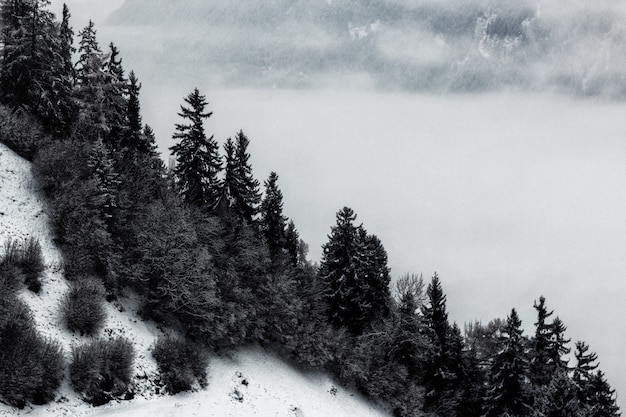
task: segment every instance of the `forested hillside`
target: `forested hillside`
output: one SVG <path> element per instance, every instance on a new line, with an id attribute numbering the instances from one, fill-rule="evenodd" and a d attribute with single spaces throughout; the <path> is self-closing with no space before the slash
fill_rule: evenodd
<path id="1" fill-rule="evenodd" d="M 139 76 L 125 70 L 117 46 L 101 47 L 92 21 L 75 36 L 66 7 L 60 22 L 46 8 L 47 0 L 5 0 L 1 1 L 2 41 L 0 68 L 0 140 L 33 163 L 33 173 L 50 215 L 56 243 L 63 253 L 62 271 L 69 288 L 60 305 L 60 324 L 89 341 L 66 350 L 58 342 L 40 336 L 19 293 L 41 291 L 42 255 L 38 241 L 8 241 L 0 257 L 0 283 L 3 287 L 0 328 L 0 399 L 16 407 L 53 401 L 65 378 L 84 401 L 96 405 L 132 399 L 134 344 L 125 337 L 89 338 L 103 327 L 106 303 L 114 303 L 126 289 L 139 295 L 139 315 L 164 331 L 152 349 L 164 393 L 172 394 L 206 387 L 208 358 L 215 352 L 227 352 L 243 346 L 259 345 L 305 369 L 324 370 L 398 416 L 617 416 L 615 393 L 598 367 L 597 357 L 583 341 L 570 346 L 565 324 L 549 309 L 543 296 L 534 301 L 537 317 L 534 335 L 525 336 L 515 308 L 506 318 L 461 327 L 449 321 L 443 284 L 436 272 L 426 283 L 419 274 L 409 274 L 392 281 L 383 242 L 357 221 L 357 214 L 349 207 L 339 208 L 319 265 L 311 265 L 296 225 L 284 212 L 278 173 L 272 172 L 262 184 L 254 175 L 248 149 L 251 139 L 241 129 L 230 138 L 215 138 L 204 127 L 212 115 L 209 99 L 197 87 L 181 100 L 179 122 L 174 128 L 171 167 L 166 167 L 157 151 L 153 131 L 142 122 Z"/>

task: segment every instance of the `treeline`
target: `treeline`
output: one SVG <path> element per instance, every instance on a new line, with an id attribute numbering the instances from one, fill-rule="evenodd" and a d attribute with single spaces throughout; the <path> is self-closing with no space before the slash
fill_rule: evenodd
<path id="1" fill-rule="evenodd" d="M 248 148 L 251 140 L 240 130 L 221 147 L 215 138 L 206 134 L 205 123 L 211 116 L 206 98 L 197 88 L 184 98 L 170 149 L 176 165 L 167 170 L 157 153 L 153 131 L 141 121 L 140 82 L 132 70 L 127 76 L 117 49 L 112 43 L 106 53 L 100 49 L 92 21 L 79 34 L 77 52 L 66 6 L 60 23 L 56 22 L 45 0 L 2 0 L 2 45 L 0 69 L 0 139 L 34 163 L 33 172 L 48 203 L 57 242 L 63 253 L 65 275 L 72 285 L 61 309 L 67 328 L 89 336 L 103 327 L 102 304 L 130 288 L 142 296 L 142 315 L 173 332 L 159 341 L 154 352 L 167 391 L 172 393 L 206 383 L 206 352 L 226 350 L 253 343 L 262 344 L 303 367 L 328 370 L 345 384 L 355 387 L 399 416 L 617 416 L 615 394 L 597 367 L 597 358 L 582 341 L 576 344 L 574 365 L 565 359 L 569 351 L 564 324 L 548 310 L 542 297 L 535 305 L 538 316 L 535 336 L 525 337 L 515 309 L 505 320 L 468 326 L 465 333 L 447 318 L 446 298 L 436 273 L 426 287 L 421 277 L 407 274 L 392 285 L 385 250 L 380 240 L 356 222 L 356 214 L 348 207 L 339 210 L 318 268 L 306 260 L 306 245 L 299 237 L 295 223 L 284 214 L 278 174 L 272 173 L 262 185 L 253 175 Z M 124 369 L 112 368 L 116 354 L 127 364 L 133 350 L 123 341 L 81 345 L 73 351 L 74 387 L 90 402 L 99 403 L 125 396 L 133 388 Z M 94 373 L 87 370 L 89 363 L 98 364 Z"/>

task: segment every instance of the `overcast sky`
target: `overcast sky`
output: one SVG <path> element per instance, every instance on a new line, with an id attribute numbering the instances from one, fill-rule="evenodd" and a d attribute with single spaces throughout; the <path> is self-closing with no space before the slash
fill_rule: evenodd
<path id="1" fill-rule="evenodd" d="M 178 62 L 167 60 L 159 42 L 146 44 L 144 56 L 136 56 L 138 45 L 127 35 L 139 29 L 107 23 L 106 16 L 123 1 L 67 0 L 73 15 L 75 33 L 93 16 L 103 46 L 113 41 L 120 47 L 127 70 L 134 69 L 143 82 L 142 101 L 144 120 L 155 128 L 162 151 L 167 151 L 181 99 L 197 85 L 207 96 L 213 116 L 206 127 L 221 142 L 241 129 L 250 136 L 253 168 L 261 183 L 273 169 L 278 172 L 285 199 L 285 215 L 292 217 L 311 249 L 311 258 L 317 261 L 336 212 L 345 205 L 352 207 L 368 231 L 379 236 L 386 248 L 394 277 L 407 272 L 423 273 L 427 279 L 437 270 L 446 291 L 451 318 L 461 323 L 506 316 L 516 306 L 528 331 L 535 319 L 532 304 L 541 294 L 567 325 L 569 338 L 587 341 L 599 355 L 601 366 L 618 393 L 626 391 L 626 366 L 621 353 L 626 340 L 624 321 L 626 290 L 626 106 L 622 100 L 608 101 L 603 98 L 502 91 L 461 95 L 372 90 L 354 86 L 367 85 L 368 75 L 354 73 L 342 74 L 341 83 L 318 83 L 332 86 L 303 89 L 274 88 L 270 85 L 252 89 L 220 84 L 212 71 L 198 71 L 194 76 L 175 78 Z M 599 49 L 588 38 L 579 39 L 578 50 Z M 200 39 L 189 38 L 184 41 L 203 51 Z M 550 1 L 543 1 L 544 13 L 556 13 Z M 615 64 L 608 49 L 603 69 Z M 614 90 L 616 84 L 608 77 L 605 85 Z M 60 2 L 53 1 L 53 10 L 61 10 Z M 565 27 L 575 21 L 564 16 Z M 569 54 L 570 63 L 580 57 Z M 571 0 L 571 5 L 588 4 Z"/>

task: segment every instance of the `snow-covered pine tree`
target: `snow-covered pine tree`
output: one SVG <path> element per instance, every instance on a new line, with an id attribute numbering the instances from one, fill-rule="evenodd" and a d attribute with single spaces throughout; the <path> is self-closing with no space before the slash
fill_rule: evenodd
<path id="1" fill-rule="evenodd" d="M 64 43 L 60 33 L 59 26 L 54 19 L 54 15 L 45 8 L 50 4 L 49 0 L 15 0 L 2 2 L 0 12 L 2 31 L 2 58 L 0 68 L 0 98 L 2 102 L 14 108 L 26 108 L 40 119 L 48 131 L 58 135 L 67 132 L 73 112 L 70 99 L 72 84 L 71 75 L 66 70 L 62 52 Z"/>
<path id="2" fill-rule="evenodd" d="M 327 306 L 327 313 L 330 323 L 338 327 L 344 327 L 357 336 L 375 319 L 384 313 L 389 302 L 389 278 L 384 249 L 377 238 L 368 236 L 362 226 L 355 226 L 356 215 L 352 209 L 345 207 L 336 216 L 337 224 L 331 228 L 329 240 L 323 247 L 322 259 L 318 274 L 325 287 L 325 299 Z"/>
<path id="3" fill-rule="evenodd" d="M 128 102 L 127 98 L 128 92 L 128 86 L 118 48 L 110 42 L 108 58 L 105 62 L 104 67 L 104 72 L 106 76 L 104 87 L 104 107 L 106 122 L 109 129 L 107 137 L 107 141 L 115 151 L 122 148 L 122 142 L 126 134 L 126 130 L 128 125 Z"/>
<path id="4" fill-rule="evenodd" d="M 118 174 L 115 172 L 113 160 L 107 147 L 100 138 L 95 143 L 89 156 L 88 165 L 92 173 L 92 178 L 95 182 L 97 189 L 97 199 L 99 208 L 103 216 L 103 220 L 109 225 L 117 205 L 117 190 L 120 183 Z"/>
<path id="5" fill-rule="evenodd" d="M 427 358 L 425 365 L 425 378 L 426 392 L 424 409 L 437 410 L 441 405 L 443 395 L 447 391 L 454 376 L 449 368 L 451 347 L 450 338 L 451 332 L 446 305 L 446 297 L 443 291 L 438 274 L 435 272 L 427 289 L 428 302 L 422 306 L 422 314 L 428 330 L 427 334 L 430 339 L 433 348 Z"/>
<path id="6" fill-rule="evenodd" d="M 283 215 L 283 195 L 277 184 L 278 176 L 275 172 L 271 172 L 268 179 L 264 182 L 265 192 L 263 199 L 260 206 L 260 219 L 261 229 L 266 239 L 271 256 L 276 257 L 282 250 L 285 246 L 285 225 L 286 219 Z"/>
<path id="7" fill-rule="evenodd" d="M 79 111 L 78 117 L 79 127 L 84 136 L 93 140 L 106 139 L 111 129 L 107 122 L 107 116 L 105 107 L 106 99 L 105 88 L 109 77 L 105 71 L 106 56 L 102 52 L 96 38 L 96 32 L 93 21 L 90 20 L 88 24 L 79 34 L 80 39 L 79 48 L 79 58 L 76 64 L 76 72 L 77 80 L 75 94 L 78 103 Z"/>
<path id="8" fill-rule="evenodd" d="M 60 52 L 63 63 L 64 72 L 70 76 L 71 85 L 73 86 L 76 81 L 76 74 L 73 59 L 73 54 L 77 51 L 73 44 L 74 44 L 74 33 L 73 29 L 70 25 L 70 21 L 71 15 L 68 6 L 64 3 L 63 5 L 62 18 L 59 34 L 60 32 L 61 47 Z"/>
<path id="9" fill-rule="evenodd" d="M 184 99 L 190 107 L 181 106 L 179 116 L 189 123 L 176 124 L 176 131 L 172 138 L 180 141 L 169 149 L 177 162 L 173 172 L 178 186 L 187 202 L 209 210 L 214 210 L 219 202 L 221 187 L 218 174 L 221 169 L 221 158 L 218 152 L 218 146 L 212 135 L 207 139 L 204 128 L 204 119 L 208 119 L 213 113 L 204 111 L 207 105 L 206 99 L 197 88 Z"/>

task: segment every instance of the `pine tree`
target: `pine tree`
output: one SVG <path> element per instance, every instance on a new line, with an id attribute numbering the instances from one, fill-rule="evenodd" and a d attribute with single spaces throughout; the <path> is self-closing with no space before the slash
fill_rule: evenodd
<path id="1" fill-rule="evenodd" d="M 98 196 L 97 200 L 104 219 L 109 225 L 117 207 L 117 190 L 120 183 L 118 174 L 115 172 L 113 160 L 107 147 L 101 140 L 97 140 L 89 156 L 88 165 L 92 172 L 92 178 L 95 182 Z"/>
<path id="2" fill-rule="evenodd" d="M 526 381 L 528 374 L 528 359 L 526 349 L 526 341 L 522 333 L 521 322 L 514 308 L 507 320 L 506 326 L 503 331 L 502 350 L 495 356 L 491 369 L 491 377 L 490 386 L 487 396 L 487 404 L 488 410 L 487 417 L 499 417 L 504 415 L 515 416 L 523 416 L 528 410 L 528 403 Z"/>
<path id="3" fill-rule="evenodd" d="M 554 365 L 549 350 L 552 343 L 552 328 L 547 320 L 553 313 L 553 311 L 548 312 L 545 303 L 545 297 L 541 296 L 539 299 L 539 303 L 535 302 L 534 307 L 537 312 L 537 321 L 535 324 L 535 335 L 532 341 L 532 358 L 530 364 L 530 377 L 531 381 L 534 385 L 541 386 L 549 383 L 551 377 L 554 371 Z"/>
<path id="4" fill-rule="evenodd" d="M 69 97 L 71 92 L 71 75 L 66 72 L 62 54 L 63 44 L 58 25 L 55 21 L 52 13 L 46 10 L 50 0 L 13 0 L 3 2 L 0 13 L 2 30 L 2 64 L 0 68 L 0 98 L 2 102 L 14 108 L 25 108 L 37 116 L 43 123 L 47 130 L 55 134 L 64 133 L 68 128 L 72 114 Z"/>
<path id="5" fill-rule="evenodd" d="M 270 255 L 274 258 L 280 253 L 285 246 L 286 241 L 285 230 L 285 225 L 286 219 L 283 215 L 283 198 L 282 193 L 277 184 L 278 176 L 275 172 L 271 172 L 268 179 L 264 182 L 265 190 L 265 194 L 260 207 L 261 220 L 260 218 L 261 227 L 270 251 Z"/>
<path id="6" fill-rule="evenodd" d="M 118 49 L 112 42 L 109 46 L 110 51 L 107 59 L 104 64 L 104 72 L 106 76 L 104 87 L 104 105 L 105 117 L 108 128 L 107 140 L 113 149 L 117 150 L 122 148 L 122 143 L 126 135 L 126 129 L 129 123 L 127 119 L 128 105 L 127 97 L 128 93 L 128 86 Z"/>
<path id="7" fill-rule="evenodd" d="M 580 403 L 584 406 L 588 405 L 591 401 L 592 395 L 593 397 L 591 382 L 594 376 L 593 372 L 600 366 L 596 363 L 598 358 L 596 352 L 589 352 L 589 347 L 585 342 L 579 341 L 575 345 L 575 357 L 577 362 L 573 370 L 572 379 L 578 388 L 579 398 Z"/>
<path id="8" fill-rule="evenodd" d="M 97 41 L 94 23 L 90 20 L 88 24 L 79 34 L 80 39 L 79 48 L 79 58 L 76 64 L 76 75 L 77 79 L 75 93 L 79 108 L 78 121 L 80 125 L 79 128 L 84 136 L 93 140 L 101 139 L 106 140 L 112 128 L 107 124 L 106 101 L 106 87 L 109 77 L 104 69 L 106 57 L 102 52 Z"/>
<path id="9" fill-rule="evenodd" d="M 337 213 L 337 224 L 331 228 L 329 240 L 323 247 L 322 261 L 318 273 L 326 288 L 325 297 L 329 321 L 337 327 L 344 327 L 354 334 L 361 334 L 367 325 L 375 319 L 384 315 L 389 302 L 388 271 L 384 249 L 377 238 L 368 236 L 362 226 L 355 226 L 356 215 L 352 209 L 346 207 Z"/>
<path id="10" fill-rule="evenodd" d="M 589 400 L 585 407 L 586 417 L 619 417 L 621 414 L 617 405 L 615 391 L 611 388 L 602 371 L 597 371 L 591 378 L 589 382 Z"/>
<path id="11" fill-rule="evenodd" d="M 448 321 L 448 316 L 446 308 L 446 297 L 443 292 L 440 280 L 436 272 L 427 289 L 428 303 L 422 306 L 422 313 L 429 330 L 428 334 L 434 349 L 427 359 L 425 381 L 426 388 L 425 409 L 430 410 L 438 409 L 444 405 L 443 397 L 446 392 L 450 390 L 459 370 L 453 370 L 458 364 L 459 356 L 451 357 L 453 347 L 450 338 L 453 334 L 452 329 Z"/>
<path id="12" fill-rule="evenodd" d="M 574 369 L 572 378 L 575 382 L 579 383 L 590 380 L 592 375 L 592 371 L 596 370 L 598 366 L 595 362 L 598 360 L 596 352 L 589 352 L 589 347 L 584 341 L 578 341 L 575 345 L 576 349 L 575 356 L 577 363 Z"/>
<path id="13" fill-rule="evenodd" d="M 239 131 L 236 136 L 234 141 L 229 137 L 224 145 L 225 157 L 225 174 L 221 206 L 226 207 L 241 220 L 251 222 L 259 209 L 258 205 L 261 200 L 261 195 L 259 189 L 259 182 L 253 178 L 251 166 L 249 160 L 250 156 L 247 151 L 249 141 L 243 131 Z"/>
<path id="14" fill-rule="evenodd" d="M 300 241 L 299 234 L 296 228 L 294 221 L 290 220 L 285 231 L 285 248 L 291 262 L 292 266 L 297 266 L 305 260 L 301 259 L 299 247 L 301 245 Z"/>
<path id="15" fill-rule="evenodd" d="M 572 339 L 565 339 L 565 332 L 567 328 L 559 317 L 557 316 L 551 325 L 551 331 L 552 335 L 551 342 L 547 351 L 551 361 L 556 369 L 567 370 L 568 360 L 563 359 L 565 355 L 569 354 L 571 350 L 566 346 Z"/>
<path id="16" fill-rule="evenodd" d="M 141 110 L 139 97 L 141 86 L 134 72 L 130 71 L 128 79 L 128 96 L 126 113 L 127 115 L 126 119 L 127 123 L 124 134 L 124 138 L 122 142 L 122 147 L 134 150 L 144 154 L 148 154 L 152 151 L 150 143 L 151 138 L 145 135 L 144 129 L 142 123 Z M 152 133 L 152 139 L 155 137 Z"/>
<path id="17" fill-rule="evenodd" d="M 71 15 L 68 7 L 64 2 L 63 6 L 62 19 L 60 30 L 61 47 L 60 54 L 62 59 L 64 71 L 69 77 L 72 88 L 76 81 L 76 74 L 73 62 L 73 55 L 76 51 L 76 49 L 73 45 L 74 41 L 74 33 L 72 28 L 70 25 L 70 21 Z"/>
<path id="18" fill-rule="evenodd" d="M 174 169 L 174 173 L 178 186 L 187 202 L 209 210 L 214 210 L 219 202 L 221 185 L 217 175 L 221 169 L 221 159 L 218 152 L 218 146 L 213 137 L 207 138 L 204 129 L 204 119 L 208 119 L 213 113 L 204 111 L 207 105 L 206 99 L 197 88 L 184 99 L 189 107 L 182 106 L 179 116 L 188 121 L 188 124 L 176 124 L 176 131 L 172 138 L 181 141 L 169 149 L 176 160 L 176 165 Z"/>

